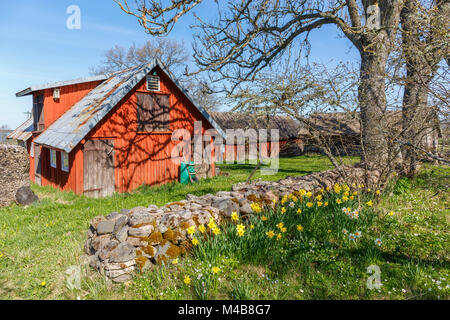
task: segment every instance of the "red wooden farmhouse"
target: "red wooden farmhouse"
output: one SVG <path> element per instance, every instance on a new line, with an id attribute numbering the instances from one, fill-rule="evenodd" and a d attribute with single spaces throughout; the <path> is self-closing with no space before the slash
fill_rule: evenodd
<path id="1" fill-rule="evenodd" d="M 49 185 L 65 190 L 72 190 L 76 193 L 96 197 L 106 196 L 116 192 L 129 192 L 143 184 L 150 185 L 161 184 L 179 179 L 180 173 L 179 165 L 171 160 L 172 148 L 180 142 L 171 140 L 174 130 L 183 128 L 194 134 L 194 121 L 202 121 L 202 130 L 215 129 L 219 134 L 224 136 L 224 132 L 203 108 L 197 104 L 164 67 L 159 60 L 156 59 L 149 64 L 138 66 L 108 75 L 98 76 L 31 87 L 15 94 L 19 97 L 30 95 L 33 97 L 33 117 L 19 127 L 12 135 L 20 136 L 21 140 L 25 141 L 30 157 L 30 179 L 36 183 L 44 186 Z M 211 165 L 211 171 L 214 175 L 214 161 Z M 214 148 L 210 148 L 213 157 Z"/>

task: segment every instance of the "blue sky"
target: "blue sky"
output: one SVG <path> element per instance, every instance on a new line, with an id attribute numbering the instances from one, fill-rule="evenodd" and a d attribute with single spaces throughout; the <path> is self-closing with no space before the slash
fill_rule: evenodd
<path id="1" fill-rule="evenodd" d="M 105 51 L 117 44 L 126 47 L 134 43 L 139 44 L 152 39 L 144 31 L 135 18 L 126 14 L 111 0 L 16 0 L 14 1 L 0 1 L 0 125 L 6 124 L 13 129 L 26 119 L 25 112 L 31 111 L 31 97 L 16 98 L 15 93 L 30 86 L 49 82 L 72 79 L 89 75 L 89 67 L 99 64 Z M 336 28 L 332 26 L 326 26 L 311 34 L 312 49 L 310 59 L 325 63 L 333 61 L 358 61 L 358 54 L 347 39 L 339 38 Z M 191 46 L 193 30 L 189 27 L 193 20 L 192 15 L 181 18 L 169 37 L 175 39 L 184 41 L 187 47 Z M 65 12 L 70 5 L 78 5 L 81 10 L 81 30 L 69 30 L 66 26 L 66 21 L 70 15 Z M 206 0 L 196 11 L 203 18 L 213 17 L 211 9 L 212 0 Z"/>

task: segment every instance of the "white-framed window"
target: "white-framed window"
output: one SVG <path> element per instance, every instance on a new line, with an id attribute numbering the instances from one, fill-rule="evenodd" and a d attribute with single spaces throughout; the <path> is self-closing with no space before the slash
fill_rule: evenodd
<path id="1" fill-rule="evenodd" d="M 56 150 L 52 150 L 51 148 L 50 153 L 50 163 L 51 167 L 56 168 L 57 168 L 57 163 Z"/>
<path id="2" fill-rule="evenodd" d="M 61 152 L 61 170 L 67 172 L 69 172 L 69 154 L 65 152 Z"/>
<path id="3" fill-rule="evenodd" d="M 152 91 L 160 91 L 160 80 L 159 76 L 155 75 L 147 75 L 147 90 Z"/>
<path id="4" fill-rule="evenodd" d="M 34 142 L 32 142 L 30 146 L 30 157 L 34 158 Z"/>

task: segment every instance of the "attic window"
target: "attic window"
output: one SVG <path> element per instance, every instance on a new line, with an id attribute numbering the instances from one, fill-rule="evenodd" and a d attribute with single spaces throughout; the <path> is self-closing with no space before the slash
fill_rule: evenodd
<path id="1" fill-rule="evenodd" d="M 152 91 L 160 91 L 160 80 L 159 76 L 155 75 L 147 75 L 147 90 Z"/>

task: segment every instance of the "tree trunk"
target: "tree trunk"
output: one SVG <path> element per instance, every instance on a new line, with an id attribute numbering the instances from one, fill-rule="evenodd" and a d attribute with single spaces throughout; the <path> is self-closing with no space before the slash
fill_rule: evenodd
<path id="1" fill-rule="evenodd" d="M 414 146 L 419 146 L 422 137 L 421 132 L 424 130 L 423 117 L 427 117 L 427 105 L 428 95 L 427 84 L 420 85 L 418 82 L 412 80 L 414 73 L 408 72 L 407 78 L 408 82 L 405 84 L 402 109 L 402 121 L 403 129 L 402 140 L 407 143 Z M 403 157 L 403 162 L 405 166 L 407 175 L 414 176 L 417 170 L 417 151 L 405 144 L 402 151 Z"/>
<path id="2" fill-rule="evenodd" d="M 360 81 L 358 93 L 358 98 L 360 107 L 362 127 L 361 129 L 362 137 L 362 156 L 361 160 L 365 165 L 379 167 L 384 164 L 387 158 L 387 143 L 384 117 L 386 106 L 385 81 L 385 72 L 388 54 L 388 49 L 379 47 L 376 54 L 365 52 L 361 53 Z M 382 41 L 377 44 L 383 46 Z"/>
<path id="3" fill-rule="evenodd" d="M 403 130 L 401 138 L 405 144 L 402 145 L 403 163 L 406 169 L 406 174 L 410 176 L 415 175 L 417 168 L 417 152 L 414 147 L 418 147 L 423 137 L 424 128 L 431 127 L 430 123 L 432 120 L 431 110 L 428 110 L 428 88 L 438 68 L 438 64 L 444 57 L 446 51 L 439 47 L 433 47 L 433 44 L 440 35 L 439 22 L 440 15 L 445 17 L 449 10 L 450 6 L 446 1 L 437 1 L 436 7 L 438 10 L 438 15 L 434 14 L 431 18 L 431 23 L 423 20 L 419 12 L 420 4 L 419 0 L 407 0 L 401 12 L 402 38 L 402 53 L 405 63 L 407 72 L 403 98 L 402 113 L 402 120 Z M 441 25 L 442 30 L 446 30 L 445 25 Z M 439 48 L 444 53 L 439 53 Z"/>

